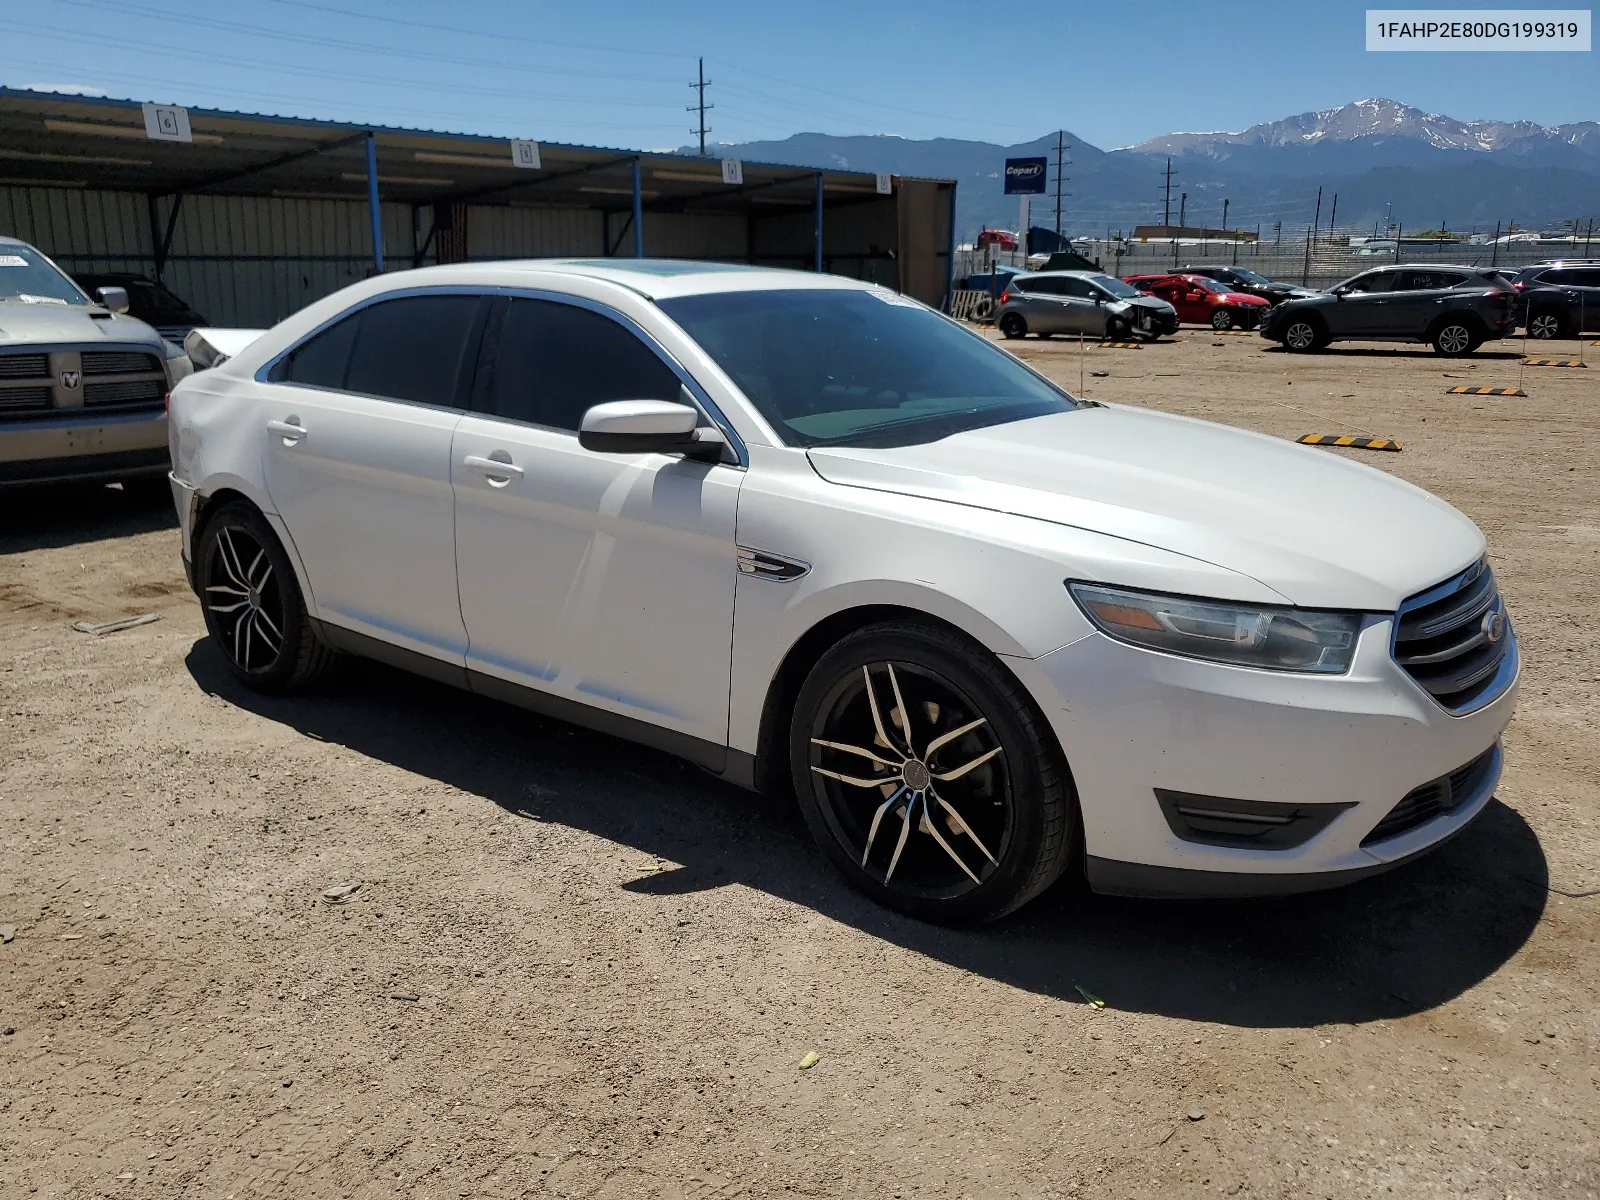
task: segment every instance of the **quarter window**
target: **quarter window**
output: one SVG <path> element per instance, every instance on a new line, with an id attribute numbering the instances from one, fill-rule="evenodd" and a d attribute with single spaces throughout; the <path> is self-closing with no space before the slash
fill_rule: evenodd
<path id="1" fill-rule="evenodd" d="M 559 302 L 518 298 L 510 303 L 500 335 L 494 381 L 488 400 L 488 415 L 576 432 L 587 409 L 605 402 L 636 399 L 681 400 L 682 384 L 676 373 L 653 350 L 620 323 L 592 310 Z"/>

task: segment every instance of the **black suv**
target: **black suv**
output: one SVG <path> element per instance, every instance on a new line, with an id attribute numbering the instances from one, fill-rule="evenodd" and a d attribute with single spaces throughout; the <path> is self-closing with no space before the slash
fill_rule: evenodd
<path id="1" fill-rule="evenodd" d="M 1173 274 L 1194 274 L 1226 284 L 1234 291 L 1259 297 L 1274 305 L 1290 299 L 1315 295 L 1315 291 L 1285 282 L 1273 280 L 1249 269 L 1231 265 L 1195 266 L 1186 266 Z"/>
<path id="2" fill-rule="evenodd" d="M 1544 263 L 1522 268 L 1509 281 L 1519 294 L 1518 314 L 1531 337 L 1544 339 L 1579 336 L 1583 332 L 1600 330 L 1600 260 L 1564 260 Z"/>
<path id="3" fill-rule="evenodd" d="M 1429 343 L 1440 355 L 1455 356 L 1469 354 L 1485 341 L 1513 335 L 1517 326 L 1516 291 L 1504 281 L 1473 267 L 1400 264 L 1366 271 L 1322 293 L 1287 301 L 1269 309 L 1260 326 L 1261 335 L 1297 352 L 1318 351 L 1337 340 L 1397 340 Z"/>

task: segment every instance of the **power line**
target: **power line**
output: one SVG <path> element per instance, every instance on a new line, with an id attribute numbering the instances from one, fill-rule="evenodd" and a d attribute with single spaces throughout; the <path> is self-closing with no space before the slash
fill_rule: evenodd
<path id="1" fill-rule="evenodd" d="M 715 105 L 707 105 L 705 99 L 705 90 L 709 82 L 704 77 L 704 58 L 699 58 L 698 81 L 689 85 L 698 91 L 698 104 L 689 106 L 688 111 L 693 112 L 698 111 L 698 129 L 699 153 L 701 157 L 706 157 L 706 136 L 709 131 L 705 122 L 705 114 L 709 107 L 714 109 Z"/>

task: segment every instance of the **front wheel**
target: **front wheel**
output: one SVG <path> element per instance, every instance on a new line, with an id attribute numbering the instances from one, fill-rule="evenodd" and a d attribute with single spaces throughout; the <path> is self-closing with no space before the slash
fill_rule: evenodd
<path id="1" fill-rule="evenodd" d="M 1123 341 L 1129 336 L 1130 326 L 1124 318 L 1114 317 L 1107 320 L 1104 336 L 1105 340 L 1114 341 Z"/>
<path id="2" fill-rule="evenodd" d="M 880 903 L 926 921 L 958 925 L 991 921 L 1019 907 L 1048 887 L 1065 870 L 1077 844 L 1075 798 L 1053 737 L 1031 697 L 992 655 L 950 631 L 908 622 L 873 625 L 846 637 L 821 658 L 803 684 L 791 718 L 790 751 L 794 787 L 811 834 L 847 881 Z"/>
<path id="3" fill-rule="evenodd" d="M 1025 337 L 1027 333 L 1027 326 L 1025 320 L 1019 315 L 1015 313 L 1008 313 L 999 320 L 999 329 L 1004 337 L 1011 340 L 1019 339 Z"/>
<path id="4" fill-rule="evenodd" d="M 1233 328 L 1235 322 L 1231 310 L 1224 308 L 1217 308 L 1211 315 L 1210 324 L 1215 331 L 1227 331 Z"/>
<path id="5" fill-rule="evenodd" d="M 207 520 L 197 546 L 195 581 L 208 631 L 221 650 L 233 675 L 255 690 L 270 693 L 292 692 L 311 682 L 328 667 L 336 655 L 316 637 L 291 565 L 270 526 L 254 508 L 236 501 L 223 506 Z"/>
<path id="6" fill-rule="evenodd" d="M 1286 349 L 1295 352 L 1312 352 L 1320 349 L 1324 343 L 1322 331 L 1311 320 L 1297 319 L 1290 321 L 1283 331 L 1283 343 Z"/>
<path id="7" fill-rule="evenodd" d="M 1436 353 L 1446 356 L 1455 357 L 1467 355 L 1477 348 L 1480 341 L 1473 329 L 1459 321 L 1447 321 L 1435 333 L 1431 344 Z"/>

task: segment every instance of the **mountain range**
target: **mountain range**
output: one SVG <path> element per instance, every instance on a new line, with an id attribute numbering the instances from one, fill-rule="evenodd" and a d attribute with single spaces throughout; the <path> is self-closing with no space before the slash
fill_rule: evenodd
<path id="1" fill-rule="evenodd" d="M 1406 227 L 1490 231 L 1497 223 L 1532 227 L 1600 217 L 1600 121 L 1548 127 L 1525 121 L 1464 121 L 1385 99 L 1369 99 L 1256 125 L 1239 132 L 1172 133 L 1129 147 L 1105 150 L 1064 132 L 1062 231 L 1080 236 L 1164 221 L 1220 227 L 1226 199 L 1229 227 L 1292 235 L 1309 227 L 1322 189 L 1321 225 L 1327 227 L 1336 194 L 1340 229 L 1366 229 L 1390 219 Z M 1031 224 L 1054 226 L 1056 134 L 1012 146 L 957 139 L 912 140 L 886 135 L 838 136 L 803 132 L 782 140 L 718 146 L 715 153 L 774 163 L 867 170 L 957 180 L 957 227 L 964 241 L 981 225 L 1015 228 L 1020 214 L 1016 197 L 1004 197 L 1001 176 L 1004 158 L 1045 154 L 1050 160 L 1049 193 L 1031 199 Z M 1169 157 L 1173 174 L 1169 210 L 1165 182 Z"/>

